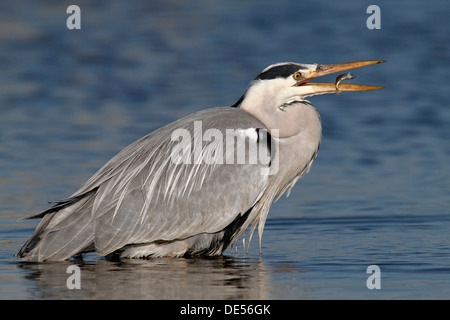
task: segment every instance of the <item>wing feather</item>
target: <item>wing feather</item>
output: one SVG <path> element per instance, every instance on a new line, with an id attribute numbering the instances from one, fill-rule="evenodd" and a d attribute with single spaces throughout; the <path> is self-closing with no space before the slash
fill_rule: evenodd
<path id="1" fill-rule="evenodd" d="M 165 126 L 140 139 L 123 150 L 108 162 L 76 192 L 68 199 L 74 199 L 90 192 L 89 197 L 84 200 L 90 203 L 81 211 L 77 209 L 78 202 L 64 209 L 67 216 L 61 212 L 56 212 L 50 219 L 55 219 L 56 224 L 51 221 L 40 231 L 42 245 L 39 250 L 47 257 L 58 256 L 60 251 L 64 251 L 67 256 L 69 247 L 80 250 L 93 243 L 98 254 L 106 255 L 131 244 L 143 244 L 158 241 L 170 241 L 184 239 L 197 235 L 222 231 L 238 217 L 245 214 L 260 198 L 267 185 L 268 177 L 261 174 L 261 168 L 267 168 L 268 164 L 230 164 L 224 160 L 220 163 L 207 164 L 203 161 L 211 155 L 211 151 L 225 146 L 225 141 L 214 140 L 209 142 L 210 149 L 189 159 L 194 163 L 174 163 L 171 158 L 171 151 L 180 142 L 172 139 L 172 133 L 177 129 L 186 129 L 190 134 L 192 147 L 195 143 L 203 143 L 201 132 L 195 132 L 194 121 L 201 121 L 203 133 L 209 129 L 218 129 L 225 138 L 228 133 L 227 129 L 243 129 L 241 133 L 246 131 L 250 140 L 258 137 L 248 129 L 265 128 L 261 122 L 249 114 L 239 109 L 224 107 L 204 110 Z M 65 244 L 63 233 L 58 234 L 58 224 L 66 218 L 73 231 L 63 228 L 67 234 Z M 248 144 L 235 144 L 234 157 L 241 150 L 237 148 L 248 148 Z M 83 213 L 80 224 L 73 218 Z M 69 241 L 77 245 L 71 247 Z M 50 239 L 56 240 L 52 245 Z"/>
<path id="2" fill-rule="evenodd" d="M 202 233 L 215 233 L 225 228 L 239 215 L 247 211 L 258 200 L 267 182 L 267 177 L 261 175 L 261 165 L 216 163 L 209 165 L 203 161 L 206 154 L 200 152 L 200 158 L 191 158 L 193 163 L 187 164 L 181 163 L 177 164 L 170 160 L 170 151 L 180 142 L 171 140 L 172 131 L 181 127 L 191 132 L 192 144 L 201 142 L 201 135 L 194 131 L 194 121 L 202 121 L 203 131 L 210 129 L 219 129 L 225 138 L 226 129 L 264 128 L 263 124 L 240 109 L 216 108 L 203 111 L 169 125 L 138 141 L 136 145 L 129 149 L 134 151 L 134 157 L 124 157 L 131 163 L 122 163 L 122 167 L 128 170 L 127 174 L 115 173 L 121 180 L 111 179 L 104 183 L 109 196 L 102 195 L 103 189 L 98 190 L 103 200 L 95 208 L 99 208 L 94 214 L 95 245 L 100 254 L 108 254 L 128 244 L 145 243 L 156 241 L 168 241 L 187 238 Z M 100 208 L 115 208 L 104 212 Z M 225 143 L 215 140 L 211 143 Z"/>

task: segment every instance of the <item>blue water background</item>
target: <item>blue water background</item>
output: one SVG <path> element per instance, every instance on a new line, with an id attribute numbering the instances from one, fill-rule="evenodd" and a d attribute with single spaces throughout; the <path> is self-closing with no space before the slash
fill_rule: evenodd
<path id="1" fill-rule="evenodd" d="M 450 22 L 450 5 L 443 1 L 199 1 L 173 1 L 76 1 L 81 9 L 81 30 L 67 30 L 66 25 L 68 1 L 11 1 L 0 3 L 0 299 L 347 299 L 450 299 Z M 233 104 L 260 70 L 275 62 L 288 61 L 324 64 L 383 58 L 387 63 L 355 70 L 355 84 L 382 85 L 386 89 L 370 92 L 333 94 L 310 98 L 320 113 L 323 126 L 322 146 L 310 173 L 300 180 L 287 199 L 283 197 L 271 207 L 264 233 L 260 257 L 257 236 L 245 256 L 241 244 L 220 259 L 159 259 L 147 261 L 109 262 L 90 255 L 81 263 L 82 290 L 70 290 L 66 288 L 67 267 L 75 262 L 44 264 L 23 264 L 13 256 L 36 227 L 37 221 L 16 222 L 17 218 L 46 209 L 49 201 L 63 199 L 72 193 L 111 157 L 134 140 L 168 123 L 201 109 Z M 381 8 L 381 30 L 368 30 L 366 7 L 375 3 Z M 369 290 L 366 285 L 369 265 L 378 265 L 381 271 L 381 289 Z"/>

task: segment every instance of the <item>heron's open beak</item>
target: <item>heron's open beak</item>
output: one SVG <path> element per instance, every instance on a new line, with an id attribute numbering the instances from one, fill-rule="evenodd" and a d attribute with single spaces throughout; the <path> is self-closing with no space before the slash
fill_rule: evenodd
<path id="1" fill-rule="evenodd" d="M 381 63 L 386 61 L 380 60 L 370 60 L 368 61 L 361 61 L 344 63 L 325 65 L 318 65 L 316 69 L 305 76 L 305 78 L 297 83 L 297 86 L 308 85 L 314 90 L 314 94 L 330 93 L 342 91 L 360 91 L 380 89 L 385 87 L 379 86 L 351 85 L 352 84 L 339 84 L 337 89 L 337 85 L 334 83 L 309 83 L 310 80 L 318 77 L 334 73 L 369 65 Z"/>

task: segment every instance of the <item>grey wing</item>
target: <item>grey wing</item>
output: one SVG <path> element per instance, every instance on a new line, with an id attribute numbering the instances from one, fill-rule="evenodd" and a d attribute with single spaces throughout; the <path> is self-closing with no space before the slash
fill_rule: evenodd
<path id="1" fill-rule="evenodd" d="M 240 148 L 248 149 L 247 144 L 234 144 L 232 159 L 227 154 L 226 142 L 227 130 L 238 130 L 238 135 L 247 136 L 247 141 L 258 139 L 253 130 L 263 125 L 239 109 L 227 109 L 215 108 L 198 113 L 158 132 L 147 142 L 143 141 L 144 147 L 137 145 L 134 153 L 137 158 L 130 162 L 126 170 L 100 185 L 93 208 L 94 220 L 94 239 L 97 252 L 103 256 L 128 244 L 150 243 L 157 241 L 170 241 L 184 239 L 200 234 L 220 232 L 255 204 L 266 187 L 267 177 L 260 172 L 268 164 L 237 162 Z M 173 132 L 185 139 L 173 140 Z M 199 147 L 204 139 L 211 140 Z M 140 152 L 143 156 L 140 160 L 137 156 Z M 143 152 L 151 150 L 150 154 Z"/>
<path id="2" fill-rule="evenodd" d="M 46 251 L 46 257 L 52 257 L 52 250 L 63 247 L 66 253 L 64 257 L 93 248 L 101 255 L 107 255 L 127 245 L 185 239 L 196 235 L 216 233 L 224 229 L 253 206 L 261 196 L 267 184 L 267 176 L 261 172 L 271 164 L 258 161 L 248 162 L 251 151 L 249 145 L 255 141 L 265 148 L 266 154 L 270 153 L 269 146 L 258 139 L 257 131 L 265 126 L 243 110 L 231 108 L 213 108 L 196 113 L 159 129 L 129 146 L 112 159 L 79 190 L 70 199 L 60 202 L 61 212 L 49 209 L 35 235 L 32 245 L 39 246 L 39 241 L 44 243 L 46 237 L 52 237 L 53 249 L 41 245 L 40 251 Z M 236 137 L 231 150 L 227 138 L 231 136 L 244 136 L 246 143 L 241 145 Z M 65 234 L 70 236 L 71 245 L 64 243 Z M 243 154 L 248 157 L 246 162 L 238 157 Z M 78 200 L 71 203 L 71 199 Z"/>

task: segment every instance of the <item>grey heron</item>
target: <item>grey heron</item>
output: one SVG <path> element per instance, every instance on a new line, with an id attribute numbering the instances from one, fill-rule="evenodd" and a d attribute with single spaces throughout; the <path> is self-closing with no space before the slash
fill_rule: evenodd
<path id="1" fill-rule="evenodd" d="M 94 251 L 100 256 L 118 256 L 122 258 L 183 257 L 201 255 L 213 256 L 222 254 L 248 228 L 250 239 L 257 226 L 260 244 L 264 226 L 271 204 L 283 194 L 290 191 L 299 178 L 308 172 L 317 154 L 321 140 L 321 120 L 317 111 L 305 97 L 336 92 L 339 84 L 339 91 L 358 91 L 378 89 L 383 87 L 372 86 L 309 82 L 314 78 L 341 71 L 383 62 L 376 60 L 325 65 L 292 63 L 278 63 L 265 68 L 251 83 L 240 99 L 230 107 L 219 107 L 203 110 L 166 125 L 131 144 L 111 159 L 76 192 L 66 199 L 55 202 L 52 207 L 40 213 L 22 219 L 42 218 L 34 233 L 16 254 L 28 261 L 59 261 Z"/>

